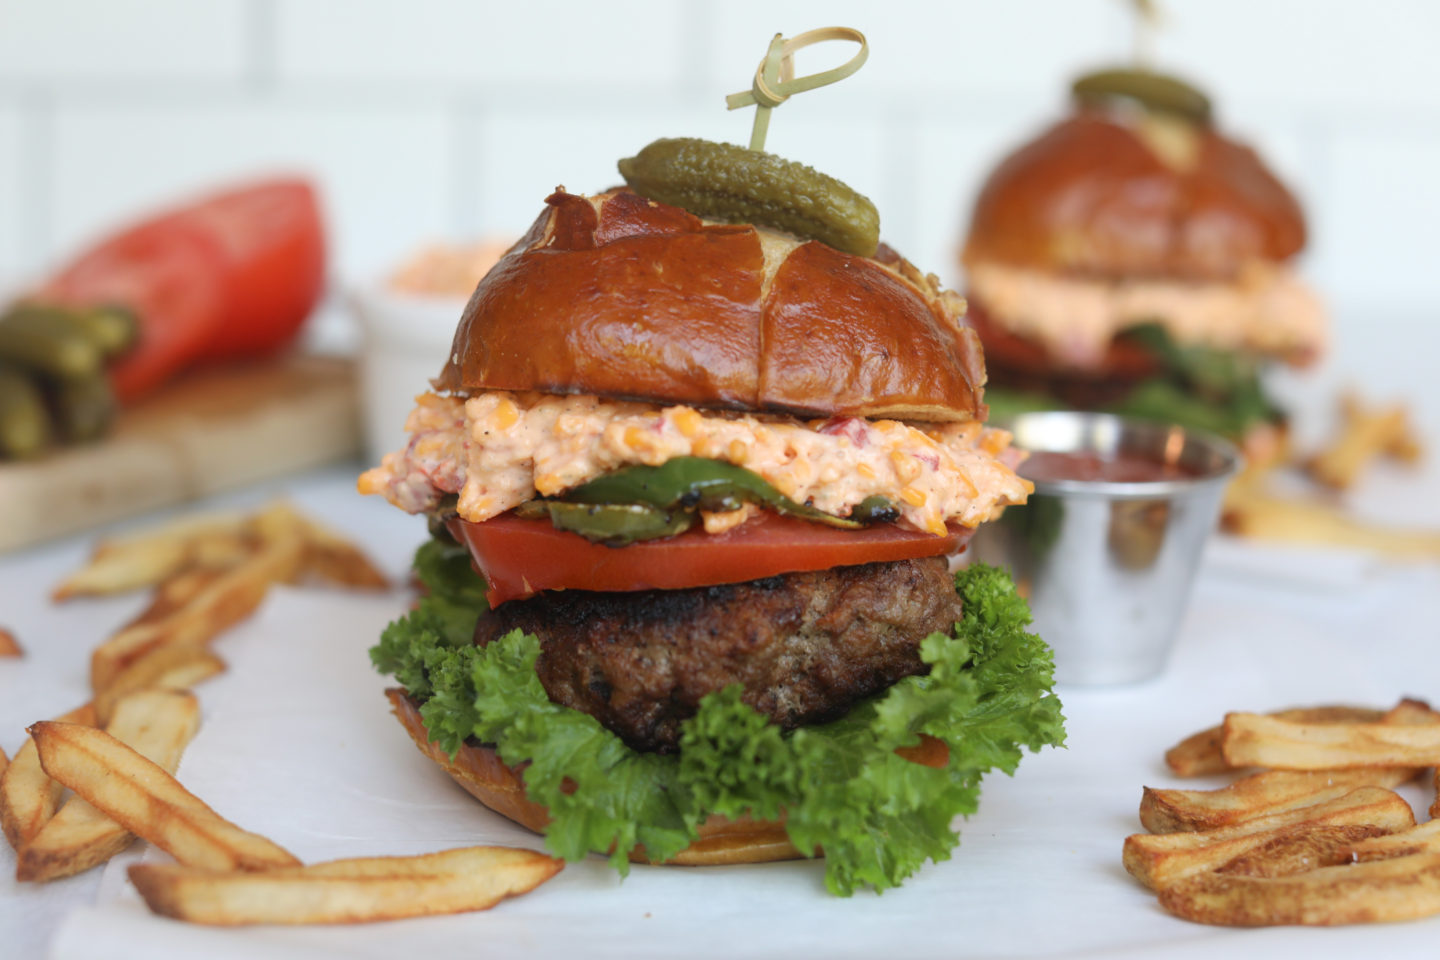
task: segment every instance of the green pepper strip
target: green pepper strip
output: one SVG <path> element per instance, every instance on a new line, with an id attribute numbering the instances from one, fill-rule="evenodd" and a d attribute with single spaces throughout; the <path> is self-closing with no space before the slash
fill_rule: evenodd
<path id="1" fill-rule="evenodd" d="M 530 500 L 516 508 L 516 515 L 532 520 L 547 516 L 557 529 L 576 533 L 590 540 L 613 546 L 622 546 L 638 541 L 673 536 L 689 528 L 694 523 L 695 513 L 682 510 L 671 511 L 645 504 L 599 504 L 577 503 L 549 500 Z"/>
<path id="2" fill-rule="evenodd" d="M 564 493 L 562 500 L 573 503 L 610 504 L 639 503 L 662 509 L 726 511 L 737 509 L 745 502 L 757 503 L 783 515 L 789 515 L 845 529 L 858 529 L 864 525 L 859 519 L 838 517 L 789 499 L 754 472 L 727 462 L 697 457 L 678 457 L 658 466 L 631 466 L 600 477 Z"/>

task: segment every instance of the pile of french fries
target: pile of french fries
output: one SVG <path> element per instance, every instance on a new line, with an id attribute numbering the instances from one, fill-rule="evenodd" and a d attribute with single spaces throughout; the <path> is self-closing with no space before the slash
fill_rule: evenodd
<path id="1" fill-rule="evenodd" d="M 1440 531 L 1401 529 L 1377 525 L 1352 516 L 1341 504 L 1325 497 L 1282 496 L 1273 491 L 1270 478 L 1275 469 L 1285 465 L 1283 457 L 1249 467 L 1227 490 L 1221 528 L 1238 536 L 1289 543 L 1359 549 L 1403 560 L 1440 560 Z M 1337 431 L 1319 452 L 1298 464 L 1311 479 L 1329 494 L 1351 490 L 1376 461 L 1385 458 L 1413 465 L 1423 457 L 1423 444 L 1404 405 L 1371 406 L 1352 393 L 1342 397 Z"/>
<path id="2" fill-rule="evenodd" d="M 1334 925 L 1405 920 L 1440 914 L 1440 714 L 1421 701 L 1405 699 L 1389 711 L 1339 706 L 1300 708 L 1270 714 L 1230 713 L 1221 725 L 1190 736 L 1166 753 L 1166 763 L 1178 777 L 1212 775 L 1262 768 L 1216 790 L 1144 789 L 1139 818 L 1149 833 L 1131 835 L 1124 843 L 1123 861 L 1127 871 L 1156 893 L 1163 908 L 1190 921 L 1229 926 Z M 1418 825 L 1409 803 L 1392 789 L 1433 769 L 1430 780 L 1436 792 L 1427 822 Z"/>
<path id="3" fill-rule="evenodd" d="M 54 591 L 56 601 L 153 587 L 149 607 L 94 650 L 91 659 L 92 700 L 77 709 L 29 728 L 30 737 L 10 760 L 0 751 L 0 826 L 17 855 L 16 879 L 27 882 L 53 881 L 101 865 L 140 837 L 172 855 L 177 864 L 131 866 L 129 877 L 154 912 L 179 919 L 218 925 L 270 923 L 349 923 L 485 909 L 505 898 L 530 890 L 558 872 L 563 864 L 535 851 L 477 847 L 415 857 L 345 860 L 306 866 L 283 848 L 224 819 L 174 779 L 183 751 L 199 727 L 199 704 L 190 687 L 226 669 L 208 643 L 256 610 L 271 585 L 313 578 L 354 588 L 386 587 L 388 581 L 353 544 L 279 502 L 254 514 L 195 517 L 137 536 L 101 543 L 85 567 L 65 579 Z"/>

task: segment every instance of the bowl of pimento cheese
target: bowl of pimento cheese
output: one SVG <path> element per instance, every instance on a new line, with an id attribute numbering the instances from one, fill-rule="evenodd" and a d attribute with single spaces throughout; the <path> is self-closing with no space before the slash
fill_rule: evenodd
<path id="1" fill-rule="evenodd" d="M 468 244 L 435 244 L 422 248 L 381 281 L 358 288 L 351 296 L 362 334 L 360 373 L 367 456 L 375 460 L 406 441 L 404 422 L 416 403 L 416 388 L 438 374 L 446 362 L 456 324 L 473 289 L 510 246 L 508 240 L 488 239 Z"/>

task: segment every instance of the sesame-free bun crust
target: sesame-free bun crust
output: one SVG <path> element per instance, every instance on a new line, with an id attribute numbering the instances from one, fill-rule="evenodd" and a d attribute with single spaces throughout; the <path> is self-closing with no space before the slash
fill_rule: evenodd
<path id="1" fill-rule="evenodd" d="M 983 419 L 984 361 L 978 339 L 959 321 L 964 302 L 884 246 L 872 259 L 752 226 L 708 223 L 682 210 L 621 189 L 592 198 L 556 191 L 531 229 L 477 286 L 456 332 L 451 357 L 434 385 L 442 391 L 529 390 L 812 416 L 854 416 L 947 421 Z"/>
<path id="2" fill-rule="evenodd" d="M 1094 108 L 1082 108 L 1006 158 L 989 176 L 976 201 L 962 259 L 967 263 L 984 261 L 1099 278 L 1156 277 L 1197 281 L 1233 281 L 1248 262 L 1283 262 L 1305 246 L 1306 227 L 1298 202 L 1250 148 L 1228 139 L 1208 125 L 1192 127 L 1196 147 L 1191 164 L 1168 163 L 1139 133 L 1136 124 Z"/>
<path id="3" fill-rule="evenodd" d="M 493 748 L 464 744 L 453 759 L 437 744 L 430 741 L 417 705 L 402 689 L 393 688 L 386 691 L 395 714 L 421 751 L 447 771 L 463 788 L 489 808 L 540 834 L 548 822 L 547 810 L 527 799 L 520 771 L 502 762 Z M 801 858 L 800 852 L 791 844 L 782 823 L 776 821 L 732 820 L 714 815 L 699 827 L 700 839 L 666 863 L 678 865 L 714 865 L 763 862 Z M 633 862 L 651 862 L 639 846 L 628 855 Z"/>

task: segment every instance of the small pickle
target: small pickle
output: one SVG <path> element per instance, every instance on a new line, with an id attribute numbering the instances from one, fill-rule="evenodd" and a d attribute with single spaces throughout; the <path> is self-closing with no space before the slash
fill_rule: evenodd
<path id="1" fill-rule="evenodd" d="M 727 462 L 699 457 L 676 457 L 657 467 L 639 465 L 623 468 L 590 481 L 565 493 L 562 498 L 566 502 L 592 504 L 643 504 L 663 510 L 695 510 L 730 511 L 738 508 L 745 502 L 757 503 L 776 512 L 846 529 L 856 529 L 863 525 L 863 520 L 838 517 L 789 499 L 754 472 Z"/>
<path id="2" fill-rule="evenodd" d="M 50 420 L 40 392 L 32 378 L 22 371 L 9 366 L 0 365 L 0 459 L 32 457 L 42 451 L 49 442 L 51 430 Z"/>
<path id="3" fill-rule="evenodd" d="M 548 516 L 555 528 L 576 533 L 590 540 L 613 546 L 622 546 L 639 541 L 672 536 L 689 528 L 695 520 L 695 514 L 684 510 L 671 511 L 640 503 L 611 504 L 576 503 L 548 500 L 532 500 L 522 504 L 514 511 L 522 518 L 536 519 Z"/>
<path id="4" fill-rule="evenodd" d="M 137 319 L 130 310 L 119 306 L 97 306 L 86 308 L 79 308 L 66 311 L 79 326 L 83 327 L 106 358 L 114 357 L 130 349 L 138 341 L 139 331 Z"/>
<path id="5" fill-rule="evenodd" d="M 101 375 L 103 352 L 83 327 L 66 312 L 20 308 L 0 317 L 0 359 L 55 377 L 76 379 Z"/>
<path id="6" fill-rule="evenodd" d="M 1095 72 L 1080 77 L 1072 83 L 1072 95 L 1080 104 L 1101 105 L 1118 100 L 1131 100 L 1154 112 L 1171 114 L 1198 124 L 1209 124 L 1212 112 L 1211 102 L 1206 95 L 1186 82 L 1167 75 L 1137 69 L 1113 69 Z"/>
<path id="7" fill-rule="evenodd" d="M 619 171 L 633 190 L 649 199 L 677 206 L 701 217 L 729 222 L 759 224 L 822 242 L 844 252 L 867 257 L 875 255 L 879 240 L 879 214 L 872 202 L 842 182 L 802 164 L 740 146 L 691 138 L 660 139 L 643 148 L 637 156 L 618 161 Z"/>
<path id="8" fill-rule="evenodd" d="M 102 374 L 91 377 L 54 381 L 50 393 L 57 428 L 64 441 L 70 443 L 83 443 L 95 441 L 104 436 L 116 413 L 117 403 L 106 377 Z"/>

